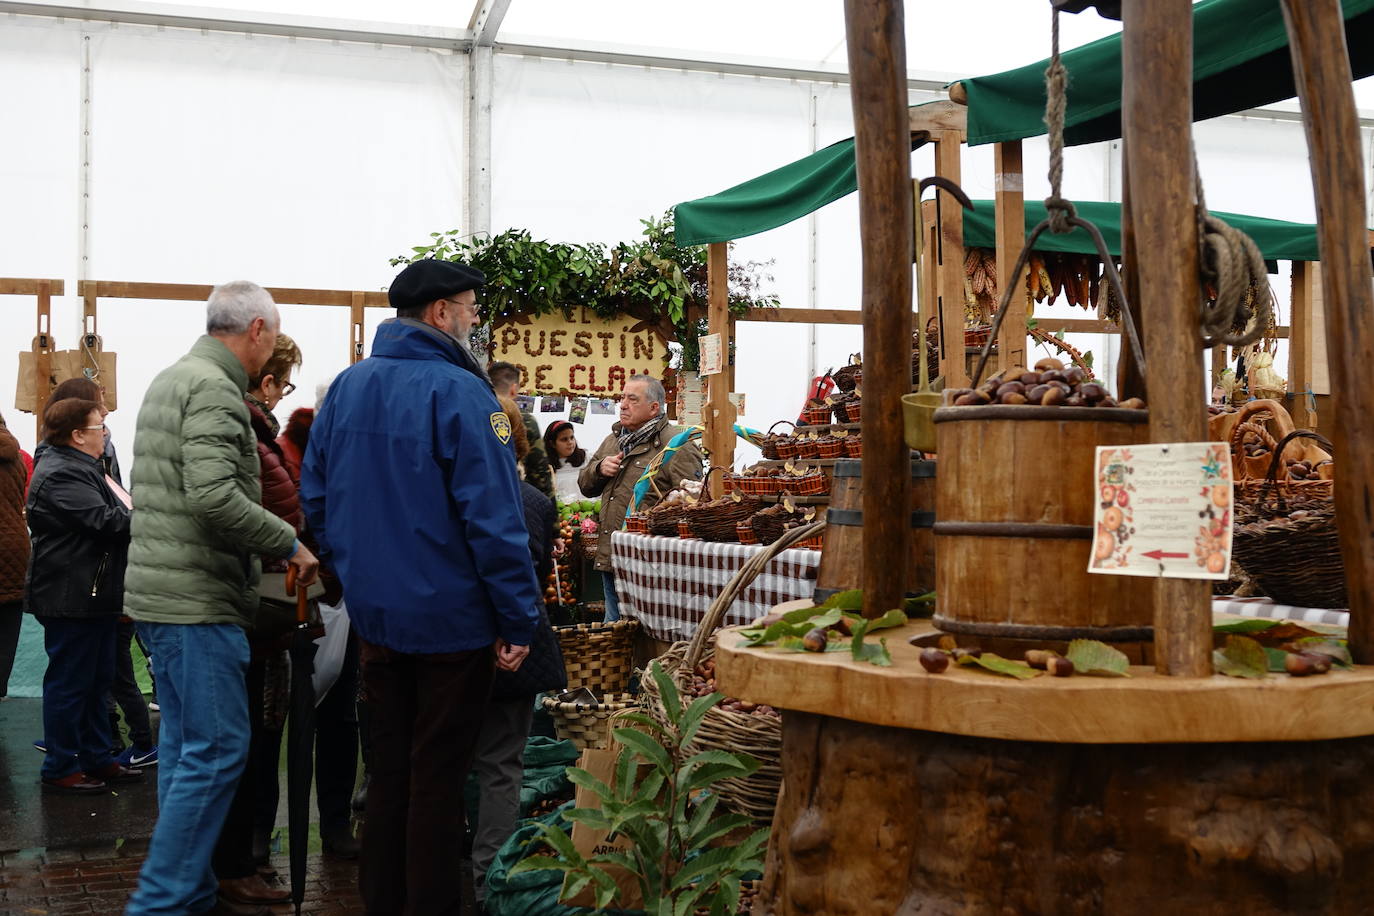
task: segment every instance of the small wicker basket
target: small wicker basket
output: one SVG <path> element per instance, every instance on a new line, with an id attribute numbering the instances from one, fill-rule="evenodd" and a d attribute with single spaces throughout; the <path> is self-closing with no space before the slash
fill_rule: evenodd
<path id="1" fill-rule="evenodd" d="M 584 686 L 598 696 L 627 690 L 633 671 L 633 648 L 635 635 L 639 628 L 639 621 L 634 619 L 622 619 L 611 622 L 586 623 L 553 628 L 559 643 L 568 677 L 568 691 Z"/>
<path id="2" fill-rule="evenodd" d="M 594 704 L 583 704 L 559 701 L 556 696 L 546 696 L 541 704 L 554 720 L 556 731 L 560 739 L 567 740 L 580 750 L 608 748 L 611 741 L 611 720 L 615 715 L 636 705 L 636 700 L 629 693 L 610 693 L 601 702 Z"/>
<path id="3" fill-rule="evenodd" d="M 803 411 L 803 418 L 806 424 L 810 426 L 817 426 L 830 425 L 832 414 L 832 409 L 830 405 L 826 404 L 806 406 Z"/>

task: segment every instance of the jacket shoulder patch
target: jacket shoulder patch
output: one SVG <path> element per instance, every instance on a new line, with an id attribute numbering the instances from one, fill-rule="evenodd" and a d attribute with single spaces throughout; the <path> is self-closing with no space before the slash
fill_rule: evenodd
<path id="1" fill-rule="evenodd" d="M 509 419 L 504 411 L 493 412 L 490 416 L 490 423 L 493 431 L 497 438 L 504 444 L 508 444 L 511 438 L 512 431 Z"/>

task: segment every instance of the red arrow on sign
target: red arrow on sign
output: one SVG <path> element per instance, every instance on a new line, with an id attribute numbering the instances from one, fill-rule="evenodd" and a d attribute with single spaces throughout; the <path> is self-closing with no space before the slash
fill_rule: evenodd
<path id="1" fill-rule="evenodd" d="M 1156 550 L 1141 554 L 1145 557 L 1158 560 L 1165 558 L 1178 558 L 1187 559 L 1188 553 L 1178 553 L 1166 552 L 1157 548 Z"/>

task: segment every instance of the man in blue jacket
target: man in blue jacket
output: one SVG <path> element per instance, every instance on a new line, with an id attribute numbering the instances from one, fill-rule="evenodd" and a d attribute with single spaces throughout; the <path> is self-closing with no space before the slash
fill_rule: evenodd
<path id="1" fill-rule="evenodd" d="M 515 671 L 527 654 L 542 598 L 532 570 L 508 420 L 465 340 L 478 318 L 476 291 L 485 277 L 466 265 L 425 259 L 408 266 L 394 279 L 388 295 L 398 314 L 378 327 L 370 357 L 338 375 L 317 415 L 301 471 L 301 500 L 324 559 L 339 575 L 359 642 L 364 691 L 371 707 L 373 760 L 360 862 L 359 888 L 369 914 L 458 914 L 461 908 L 459 858 L 464 828 L 462 792 L 496 667 Z"/>

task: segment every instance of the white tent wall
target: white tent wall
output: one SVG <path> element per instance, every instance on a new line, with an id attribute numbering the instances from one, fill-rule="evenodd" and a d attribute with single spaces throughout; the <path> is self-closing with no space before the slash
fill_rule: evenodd
<path id="1" fill-rule="evenodd" d="M 7 124 L 38 123 L 30 144 L 7 144 L 0 154 L 6 209 L 0 275 L 66 278 L 68 295 L 54 302 L 54 324 L 59 346 L 74 346 L 81 322 L 75 278 L 206 284 L 244 277 L 272 287 L 384 289 L 395 272 L 387 260 L 427 240 L 429 232 L 456 227 L 462 207 L 462 115 L 465 98 L 464 56 L 441 51 L 120 25 L 62 23 L 21 18 L 0 23 L 0 63 L 8 85 L 25 85 L 26 92 L 0 96 Z M 204 309 L 199 303 L 102 299 L 98 326 L 107 349 L 118 351 L 120 407 L 109 420 L 117 446 L 130 455 L 138 406 L 151 379 L 203 333 Z M 282 327 L 300 343 L 305 357 L 296 392 L 277 411 L 283 420 L 294 407 L 314 404 L 316 386 L 347 366 L 348 320 L 345 309 L 284 306 Z M 89 263 L 78 263 L 82 45 L 88 45 L 91 71 Z M 0 379 L 16 378 L 16 354 L 32 337 L 32 300 L 6 297 Z M 5 419 L 26 447 L 33 446 L 34 418 L 13 410 L 9 395 L 2 401 Z M 389 312 L 369 308 L 367 337 Z"/>
<path id="2" fill-rule="evenodd" d="M 0 223 L 0 275 L 66 279 L 69 294 L 53 303 L 58 344 L 72 346 L 79 326 L 78 278 L 206 283 L 246 276 L 270 286 L 382 289 L 395 273 L 386 261 L 436 232 L 462 227 L 464 134 L 468 100 L 466 57 L 446 50 L 14 16 L 0 20 L 0 79 L 25 91 L 0 94 L 0 112 L 17 140 L 0 147 L 0 194 L 8 218 Z M 847 84 L 560 60 L 500 52 L 493 62 L 490 214 L 494 232 L 515 226 L 555 240 L 612 242 L 638 234 L 640 219 L 748 179 L 853 134 Z M 1211 207 L 1290 219 L 1312 219 L 1312 198 L 1300 123 L 1228 117 L 1196 126 L 1200 158 Z M 771 288 L 788 307 L 857 308 L 862 290 L 856 199 L 850 196 L 788 226 L 738 241 L 733 260 L 770 262 Z M 842 364 L 862 343 L 858 327 L 740 323 L 735 388 L 747 395 L 746 425 L 794 416 L 810 373 Z M 110 418 L 116 442 L 129 453 L 137 407 L 154 373 L 185 349 L 202 328 L 199 304 L 101 300 L 100 327 L 107 347 L 120 353 L 120 410 Z M 346 366 L 347 321 L 341 310 L 287 306 L 284 328 L 301 342 L 307 361 L 281 414 L 314 401 L 314 385 Z M 1120 151 L 1101 144 L 1068 150 L 1066 192 L 1080 198 L 1119 199 Z M 5 298 L 0 380 L 15 379 L 16 355 L 32 338 L 32 300 Z M 974 198 L 992 199 L 992 149 L 964 150 L 962 184 Z M 1026 197 L 1046 194 L 1044 139 L 1026 142 Z M 1104 376 L 1114 366 L 1114 337 L 1086 334 L 1073 340 L 1096 354 Z M 33 445 L 33 418 L 14 411 L 7 392 L 0 409 L 24 445 Z M 83 54 L 90 56 L 89 169 L 83 171 Z M 913 155 L 913 175 L 932 173 L 930 152 Z M 594 445 L 604 420 L 590 417 L 583 444 Z M 80 193 L 88 178 L 90 221 L 83 225 Z M 368 310 L 368 343 L 385 310 Z M 1049 315 L 1083 318 L 1083 311 L 1059 305 Z M 913 104 L 937 98 L 935 93 L 912 91 Z M 1286 278 L 1275 289 L 1286 302 Z"/>

